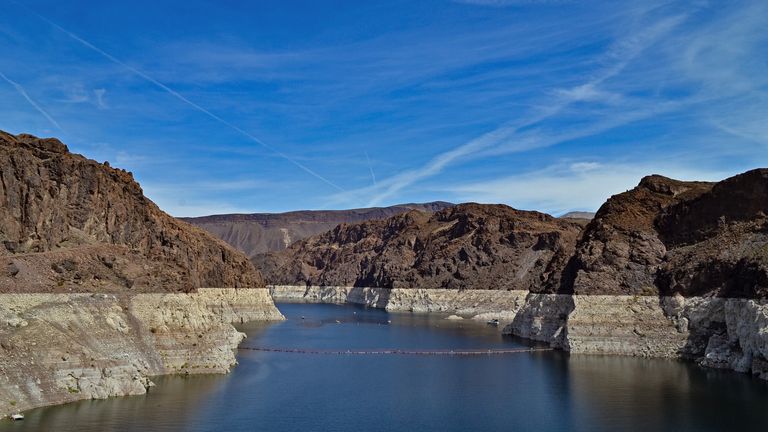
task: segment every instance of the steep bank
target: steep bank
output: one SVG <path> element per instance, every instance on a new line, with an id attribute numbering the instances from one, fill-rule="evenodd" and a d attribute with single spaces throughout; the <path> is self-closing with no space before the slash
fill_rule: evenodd
<path id="1" fill-rule="evenodd" d="M 520 290 L 507 291 L 495 290 L 480 290 L 462 291 L 447 289 L 399 289 L 360 287 L 326 286 L 304 286 L 276 285 L 268 288 L 275 301 L 317 303 L 354 304 L 383 309 L 394 312 L 427 312 L 453 314 L 479 320 L 498 319 L 503 322 L 510 322 L 524 303 L 528 292 Z"/>
<path id="2" fill-rule="evenodd" d="M 766 378 L 766 331 L 766 298 L 768 287 L 768 170 L 759 168 L 715 183 L 685 182 L 654 176 L 645 177 L 635 189 L 609 198 L 586 228 L 565 271 L 562 292 L 575 294 L 573 311 L 567 317 L 567 348 L 573 352 L 690 358 L 706 366 L 734 369 Z"/>
<path id="3" fill-rule="evenodd" d="M 130 173 L 70 152 L 58 139 L 0 133 L 0 414 L 82 399 L 146 393 L 152 375 L 183 373 L 225 373 L 235 362 L 233 350 L 243 337 L 230 323 L 282 318 L 263 285 L 263 279 L 246 257 L 204 231 L 168 216 L 146 197 Z"/>
<path id="4" fill-rule="evenodd" d="M 401 298 L 408 298 L 404 310 L 433 310 L 455 313 L 470 304 L 477 304 L 471 315 L 480 315 L 482 308 L 504 313 L 507 333 L 548 343 L 576 354 L 609 354 L 690 359 L 708 367 L 733 369 L 768 378 L 768 215 L 768 169 L 757 169 L 716 183 L 679 181 L 655 175 L 643 178 L 636 188 L 610 198 L 571 243 L 568 231 L 556 230 L 545 214 L 537 218 L 544 228 L 531 228 L 532 213 L 489 206 L 461 205 L 429 217 L 410 214 L 377 223 L 342 226 L 329 233 L 309 239 L 283 253 L 282 278 L 300 286 L 291 290 L 272 288 L 277 297 L 291 291 L 294 298 L 356 302 L 399 311 Z M 474 296 L 493 298 L 484 291 L 499 289 L 514 294 L 514 307 L 495 307 L 489 302 L 475 302 Z M 455 288 L 461 288 L 429 297 L 422 288 Z"/>
<path id="5" fill-rule="evenodd" d="M 0 294 L 0 416 L 37 407 L 86 399 L 145 394 L 152 385 L 151 377 L 166 374 L 225 373 L 235 364 L 235 349 L 245 335 L 235 330 L 232 324 L 256 320 L 278 320 L 283 319 L 266 289 L 200 289 L 197 293 L 185 294 Z"/>

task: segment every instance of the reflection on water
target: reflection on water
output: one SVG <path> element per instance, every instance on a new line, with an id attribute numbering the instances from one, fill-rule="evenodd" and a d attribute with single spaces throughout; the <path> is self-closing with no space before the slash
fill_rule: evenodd
<path id="1" fill-rule="evenodd" d="M 358 431 L 421 430 L 430 431 L 519 430 L 555 431 L 644 430 L 690 431 L 739 429 L 768 430 L 768 384 L 745 375 L 703 369 L 683 362 L 614 357 L 571 356 L 558 352 L 538 352 L 489 357 L 309 355 L 241 350 L 238 355 L 240 365 L 229 375 L 157 378 L 157 386 L 146 396 L 82 402 L 30 411 L 23 423 L 0 422 L 0 430 L 99 431 L 178 431 L 263 430 L 274 431 L 313 430 Z M 500 336 L 496 330 L 469 321 L 448 321 L 437 315 L 395 314 L 346 306 L 289 304 L 279 305 L 289 320 L 273 325 L 251 325 L 241 328 L 249 334 L 244 346 L 328 349 L 487 349 L 516 347 L 526 342 Z"/>

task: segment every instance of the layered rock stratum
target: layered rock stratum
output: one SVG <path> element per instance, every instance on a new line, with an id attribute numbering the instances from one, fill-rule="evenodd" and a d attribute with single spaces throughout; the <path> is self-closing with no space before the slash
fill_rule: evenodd
<path id="1" fill-rule="evenodd" d="M 152 385 L 152 376 L 174 373 L 224 373 L 235 363 L 235 349 L 244 336 L 231 325 L 248 321 L 282 319 L 262 279 L 246 256 L 204 231 L 167 215 L 146 197 L 130 173 L 71 153 L 61 141 L 0 132 L 0 325 L 0 414 L 5 415 L 31 408 L 76 400 L 145 393 Z"/>
<path id="2" fill-rule="evenodd" d="M 201 289 L 194 293 L 96 294 L 78 293 L 0 294 L 0 414 L 5 415 L 40 406 L 70 402 L 82 399 L 102 399 L 107 397 L 144 394 L 153 386 L 152 377 L 167 374 L 226 373 L 235 363 L 235 349 L 245 336 L 231 325 L 248 321 L 283 319 L 265 288 L 253 289 Z"/>

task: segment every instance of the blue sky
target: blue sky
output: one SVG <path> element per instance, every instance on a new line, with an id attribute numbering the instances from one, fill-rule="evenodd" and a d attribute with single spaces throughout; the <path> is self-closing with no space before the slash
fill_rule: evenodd
<path id="1" fill-rule="evenodd" d="M 191 216 L 217 213 L 343 208 L 436 200 L 496 202 L 558 214 L 572 210 L 594 210 L 609 196 L 633 187 L 644 174 L 658 173 L 682 179 L 717 180 L 751 168 L 768 166 L 768 3 L 764 1 L 548 1 L 544 0 L 384 1 L 135 1 L 129 2 L 41 1 L 15 2 L 0 0 L 0 130 L 61 138 L 72 150 L 133 172 L 149 197 L 172 215 Z"/>

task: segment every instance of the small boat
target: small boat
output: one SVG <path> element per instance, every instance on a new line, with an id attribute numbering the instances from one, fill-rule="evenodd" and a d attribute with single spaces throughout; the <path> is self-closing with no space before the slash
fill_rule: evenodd
<path id="1" fill-rule="evenodd" d="M 19 421 L 24 420 L 24 415 L 19 413 L 15 414 L 13 414 L 9 417 L 14 421 Z"/>
<path id="2" fill-rule="evenodd" d="M 492 319 L 488 321 L 487 320 L 487 325 L 494 326 L 498 326 L 499 324 L 499 320 L 497 319 Z"/>

